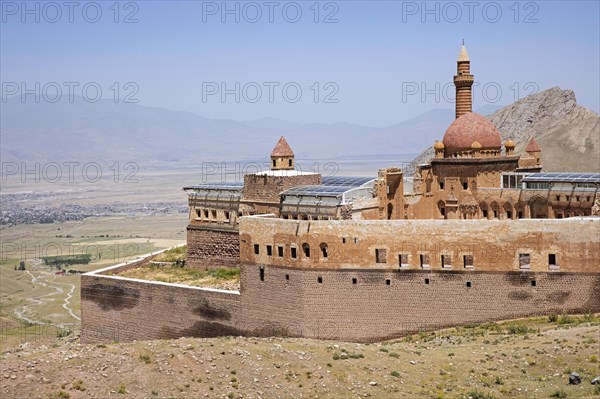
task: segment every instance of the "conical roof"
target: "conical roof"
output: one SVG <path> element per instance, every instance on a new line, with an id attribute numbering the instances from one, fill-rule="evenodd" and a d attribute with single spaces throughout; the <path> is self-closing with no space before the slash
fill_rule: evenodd
<path id="1" fill-rule="evenodd" d="M 527 146 L 525 151 L 529 153 L 530 152 L 541 152 L 541 150 L 538 144 L 534 138 L 532 138 Z"/>
<path id="2" fill-rule="evenodd" d="M 465 48 L 464 43 L 461 48 L 459 56 L 457 61 L 460 62 L 470 61 L 469 55 L 468 55 L 466 47 Z"/>
<path id="3" fill-rule="evenodd" d="M 271 154 L 272 157 L 292 157 L 295 155 L 294 154 L 291 148 L 283 136 L 281 136 L 273 150 Z"/>

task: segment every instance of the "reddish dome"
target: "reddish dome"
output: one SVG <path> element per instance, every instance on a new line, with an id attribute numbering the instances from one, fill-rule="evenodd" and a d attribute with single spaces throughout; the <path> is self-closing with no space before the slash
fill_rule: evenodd
<path id="1" fill-rule="evenodd" d="M 448 128 L 445 133 L 443 140 L 443 144 L 448 152 L 454 152 L 471 149 L 471 145 L 475 142 L 481 144 L 481 149 L 500 149 L 501 145 L 501 138 L 499 133 L 495 126 L 485 117 L 477 113 L 469 112 L 456 119 Z"/>

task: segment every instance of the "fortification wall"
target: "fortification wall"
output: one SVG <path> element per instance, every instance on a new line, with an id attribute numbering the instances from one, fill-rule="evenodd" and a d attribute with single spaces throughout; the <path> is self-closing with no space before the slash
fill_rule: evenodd
<path id="1" fill-rule="evenodd" d="M 81 341 L 86 343 L 97 342 L 117 342 L 137 340 L 176 338 L 184 336 L 199 337 L 210 337 L 226 335 L 240 335 L 240 297 L 239 293 L 182 286 L 157 282 L 139 281 L 112 276 L 85 274 L 81 276 L 81 300 L 82 330 Z"/>
<path id="2" fill-rule="evenodd" d="M 241 243 L 240 254 L 242 263 L 292 267 L 333 269 L 346 268 L 386 269 L 393 270 L 402 267 L 409 270 L 454 270 L 499 271 L 509 272 L 522 270 L 524 265 L 531 272 L 555 271 L 593 273 L 600 272 L 597 260 L 600 256 L 600 218 L 497 220 L 401 220 L 379 221 L 357 220 L 317 221 L 302 221 L 255 217 L 245 217 L 240 220 L 240 233 Z M 302 248 L 305 243 L 310 249 L 310 255 L 306 256 Z M 268 255 L 267 246 L 272 246 L 272 254 Z M 527 265 L 522 264 L 524 256 L 529 260 Z M 447 267 L 442 268 L 442 254 Z M 259 254 L 255 253 L 255 245 L 259 246 Z M 283 247 L 282 257 L 277 247 Z M 469 266 L 465 269 L 465 255 Z"/>
<path id="3" fill-rule="evenodd" d="M 228 227 L 210 226 L 188 225 L 187 230 L 187 256 L 186 265 L 190 267 L 194 267 L 206 269 L 210 269 L 222 267 L 239 267 L 239 231 L 235 228 Z"/>
<path id="4" fill-rule="evenodd" d="M 441 329 L 448 326 L 555 313 L 580 313 L 590 311 L 600 311 L 600 274 L 537 273 L 451 272 L 392 271 L 332 270 L 328 271 L 308 271 L 303 274 L 304 297 L 304 336 L 325 339 L 335 339 L 351 341 L 377 341 L 402 336 L 420 331 Z M 251 300 L 243 296 L 243 301 Z"/>

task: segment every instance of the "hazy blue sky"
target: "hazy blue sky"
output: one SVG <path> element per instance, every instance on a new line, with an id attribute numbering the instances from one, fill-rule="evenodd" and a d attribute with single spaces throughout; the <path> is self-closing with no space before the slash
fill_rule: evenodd
<path id="1" fill-rule="evenodd" d="M 89 98 L 99 86 L 104 97 L 112 97 L 118 81 L 120 98 L 128 94 L 140 104 L 194 112 L 206 117 L 244 120 L 272 117 L 301 122 L 349 122 L 377 126 L 390 125 L 434 108 L 452 108 L 453 89 L 445 85 L 451 82 L 463 37 L 472 60 L 472 71 L 479 86 L 475 87 L 475 108 L 491 103 L 506 104 L 533 91 L 557 86 L 574 90 L 581 105 L 599 111 L 600 10 L 598 1 L 464 2 L 341 1 L 255 2 L 148 1 L 132 2 L 74 2 L 71 7 L 62 2 L 26 2 L 2 1 L 1 46 L 1 77 L 4 95 L 25 81 L 30 90 L 40 83 L 41 102 L 53 98 L 56 85 L 63 87 L 63 97 L 68 94 L 67 82 L 75 82 L 74 93 L 81 95 L 83 86 L 88 83 Z M 233 91 L 222 99 L 220 93 L 222 84 Z M 235 100 L 236 82 L 239 82 L 239 104 Z M 422 88 L 430 92 L 422 99 Z M 297 87 L 302 90 L 301 98 L 296 95 Z M 29 94 L 25 101 L 35 101 Z M 260 99 L 256 87 L 262 90 Z"/>

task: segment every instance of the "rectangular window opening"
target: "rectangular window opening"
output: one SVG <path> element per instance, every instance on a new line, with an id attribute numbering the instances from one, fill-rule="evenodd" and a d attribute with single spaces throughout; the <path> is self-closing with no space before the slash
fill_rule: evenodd
<path id="1" fill-rule="evenodd" d="M 536 287 L 537 285 L 537 284 L 536 280 L 531 280 L 531 285 L 532 287 Z"/>
<path id="2" fill-rule="evenodd" d="M 270 256 L 272 256 L 272 247 L 271 245 L 267 245 L 266 247 L 267 251 L 267 255 Z"/>
<path id="3" fill-rule="evenodd" d="M 400 267 L 404 267 L 408 266 L 408 254 L 399 254 L 398 259 L 399 257 L 399 265 Z"/>
<path id="4" fill-rule="evenodd" d="M 298 258 L 297 257 L 297 248 L 295 247 L 291 247 L 291 257 L 294 259 Z"/>
<path id="5" fill-rule="evenodd" d="M 357 284 L 357 278 L 352 278 L 352 284 Z"/>
<path id="6" fill-rule="evenodd" d="M 265 275 L 264 268 L 260 268 L 259 270 L 260 276 L 260 281 L 264 281 Z"/>
<path id="7" fill-rule="evenodd" d="M 427 286 L 428 284 L 429 286 L 430 282 L 429 278 L 425 278 L 425 279 L 424 281 Z"/>
<path id="8" fill-rule="evenodd" d="M 385 279 L 386 285 L 391 285 L 391 280 L 390 279 L 386 279 L 386 281 Z"/>
<path id="9" fill-rule="evenodd" d="M 254 244 L 254 254 L 257 255 L 260 253 L 260 248 L 259 244 Z"/>
<path id="10" fill-rule="evenodd" d="M 466 287 L 469 288 L 473 287 L 472 286 L 472 282 L 468 281 L 466 283 Z"/>
<path id="11" fill-rule="evenodd" d="M 452 264 L 452 259 L 451 255 L 441 255 L 441 267 L 444 268 L 451 268 Z"/>
<path id="12" fill-rule="evenodd" d="M 290 278 L 289 274 L 287 274 L 286 273 L 285 278 L 288 282 L 290 279 Z"/>
<path id="13" fill-rule="evenodd" d="M 473 255 L 463 255 L 463 264 L 464 268 L 472 268 L 474 265 L 474 259 Z"/>
<path id="14" fill-rule="evenodd" d="M 375 251 L 376 259 L 376 263 L 386 263 L 387 261 L 387 250 L 385 249 L 376 249 Z"/>
<path id="15" fill-rule="evenodd" d="M 320 275 L 317 280 L 319 284 L 320 283 L 323 283 L 323 279 Z"/>
<path id="16" fill-rule="evenodd" d="M 557 255 L 555 254 L 548 254 L 548 263 L 549 267 L 554 268 L 558 268 Z"/>
<path id="17" fill-rule="evenodd" d="M 519 265 L 520 269 L 530 269 L 531 258 L 529 253 L 520 253 L 519 256 Z"/>
<path id="18" fill-rule="evenodd" d="M 278 257 L 283 257 L 284 255 L 284 247 L 282 246 L 278 246 L 277 249 L 278 253 Z"/>

